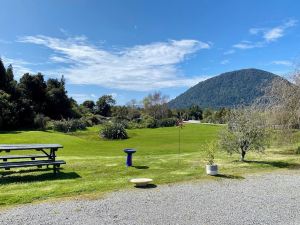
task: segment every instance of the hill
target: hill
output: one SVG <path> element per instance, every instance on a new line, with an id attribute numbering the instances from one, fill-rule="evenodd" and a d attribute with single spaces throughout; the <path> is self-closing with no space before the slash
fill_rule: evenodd
<path id="1" fill-rule="evenodd" d="M 203 108 L 218 108 L 225 107 L 229 108 L 243 104 L 248 105 L 252 103 L 256 98 L 261 97 L 264 93 L 263 88 L 267 85 L 271 83 L 274 78 L 279 78 L 279 76 L 263 70 L 255 69 L 245 69 L 223 73 L 217 76 L 198 83 L 198 84 L 192 87 L 168 103 L 170 108 L 186 108 L 192 105 L 198 105 Z"/>

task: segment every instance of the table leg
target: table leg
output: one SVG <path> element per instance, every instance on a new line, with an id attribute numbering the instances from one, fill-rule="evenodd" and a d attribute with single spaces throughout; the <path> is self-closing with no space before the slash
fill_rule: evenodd
<path id="1" fill-rule="evenodd" d="M 56 153 L 55 153 L 57 150 L 57 148 L 51 148 L 50 151 L 50 159 L 53 161 L 55 161 L 56 157 Z"/>

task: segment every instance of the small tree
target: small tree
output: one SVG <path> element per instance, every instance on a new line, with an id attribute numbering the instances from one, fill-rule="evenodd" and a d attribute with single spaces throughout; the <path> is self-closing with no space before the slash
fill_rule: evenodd
<path id="1" fill-rule="evenodd" d="M 247 152 L 253 150 L 259 152 L 263 152 L 267 143 L 268 137 L 266 128 L 265 121 L 261 113 L 250 108 L 244 108 L 242 109 L 238 109 L 232 110 L 229 116 L 229 120 L 228 124 L 227 129 L 222 131 L 220 137 L 220 147 L 224 150 L 231 154 L 235 152 L 239 153 L 241 156 L 241 161 L 244 161 Z"/>

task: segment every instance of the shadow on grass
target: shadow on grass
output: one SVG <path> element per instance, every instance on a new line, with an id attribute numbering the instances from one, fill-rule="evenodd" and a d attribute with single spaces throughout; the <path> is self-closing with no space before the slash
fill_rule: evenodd
<path id="1" fill-rule="evenodd" d="M 250 161 L 246 160 L 246 161 L 243 162 L 246 163 L 252 164 L 265 165 L 269 165 L 273 167 L 281 168 L 294 169 L 300 169 L 300 164 L 296 163 L 290 163 L 282 161 L 260 161 L 254 160 Z"/>
<path id="2" fill-rule="evenodd" d="M 47 170 L 51 170 L 51 173 L 35 174 L 26 175 L 18 176 L 7 176 L 9 175 L 16 174 L 20 174 L 20 172 L 12 172 L 2 173 L 3 176 L 0 179 L 0 185 L 5 184 L 24 182 L 24 183 L 29 182 L 27 183 L 34 182 L 46 181 L 53 180 L 59 180 L 76 179 L 81 178 L 80 175 L 75 172 L 60 172 L 56 174 L 52 173 L 52 168 Z M 25 173 L 26 172 L 22 170 L 21 173 Z M 38 171 L 40 170 L 34 170 L 34 172 Z M 45 172 L 45 169 L 41 171 Z M 26 171 L 27 174 L 27 172 L 31 172 L 30 171 Z"/>
<path id="3" fill-rule="evenodd" d="M 295 149 L 286 149 L 288 150 L 273 151 L 271 151 L 272 154 L 283 155 L 289 155 L 287 156 L 294 155 L 298 155 L 295 153 Z"/>
<path id="4" fill-rule="evenodd" d="M 24 132 L 22 131 L 0 131 L 0 134 L 18 134 Z"/>
<path id="5" fill-rule="evenodd" d="M 236 175 L 223 174 L 219 174 L 214 176 L 216 177 L 228 179 L 246 179 L 244 177 Z"/>
<path id="6" fill-rule="evenodd" d="M 149 167 L 147 166 L 133 166 L 134 168 L 139 169 L 149 169 Z"/>
<path id="7" fill-rule="evenodd" d="M 149 184 L 145 186 L 135 186 L 135 188 L 142 189 L 150 189 L 155 188 L 158 186 L 154 184 Z"/>

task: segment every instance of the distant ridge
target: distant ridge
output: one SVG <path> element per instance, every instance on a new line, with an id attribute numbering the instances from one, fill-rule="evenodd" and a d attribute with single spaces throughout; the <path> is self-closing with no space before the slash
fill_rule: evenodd
<path id="1" fill-rule="evenodd" d="M 220 108 L 222 107 L 231 108 L 242 104 L 247 105 L 251 104 L 256 98 L 261 97 L 264 93 L 263 88 L 271 83 L 273 79 L 281 77 L 272 73 L 258 69 L 251 68 L 249 69 L 244 69 L 223 73 L 217 76 L 198 83 L 198 84 L 192 87 L 185 92 L 169 102 L 168 104 L 170 108 L 177 108 L 177 109 L 190 107 L 192 105 L 198 105 L 203 108 Z"/>

